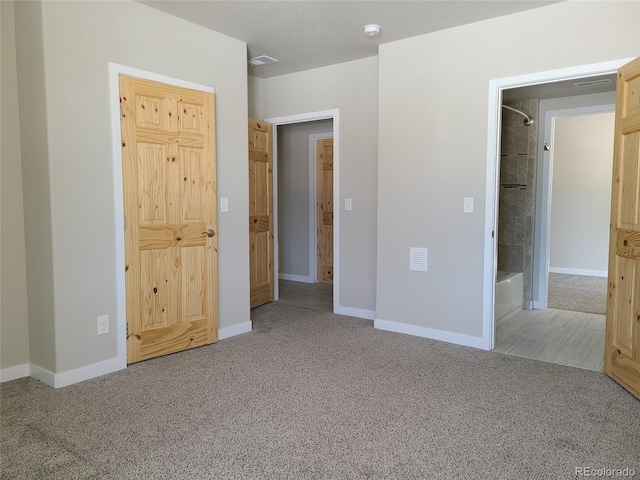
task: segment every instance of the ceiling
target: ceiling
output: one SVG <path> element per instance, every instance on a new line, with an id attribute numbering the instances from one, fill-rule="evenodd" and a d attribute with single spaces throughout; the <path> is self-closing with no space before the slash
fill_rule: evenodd
<path id="1" fill-rule="evenodd" d="M 389 42 L 548 5 L 559 1 L 521 0 L 517 1 L 453 0 L 386 0 L 290 0 L 286 1 L 266 0 L 257 1 L 247 0 L 224 1 L 220 0 L 138 0 L 149 6 L 246 42 L 248 46 L 248 58 L 265 55 L 279 59 L 278 63 L 249 68 L 249 74 L 265 78 L 378 55 L 378 45 Z M 364 24 L 380 24 L 383 32 L 379 37 L 366 37 L 363 33 Z"/>

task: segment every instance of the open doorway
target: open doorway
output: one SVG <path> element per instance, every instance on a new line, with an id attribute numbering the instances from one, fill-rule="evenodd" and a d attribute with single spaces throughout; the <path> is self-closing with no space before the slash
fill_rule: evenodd
<path id="1" fill-rule="evenodd" d="M 280 126 L 277 132 L 277 146 L 278 168 L 277 177 L 279 258 L 278 269 L 279 298 L 280 302 L 333 311 L 333 119 L 327 119 Z"/>
<path id="2" fill-rule="evenodd" d="M 585 98 L 587 107 L 609 103 L 608 110 L 615 101 L 615 66 L 603 65 L 578 68 L 572 76 L 569 72 L 550 72 L 545 80 L 543 74 L 536 75 L 544 84 L 530 82 L 531 86 L 519 87 L 528 83 L 524 78 L 503 79 L 503 88 L 496 89 L 496 107 L 506 104 L 529 108 L 534 104 L 533 114 L 541 129 L 532 145 L 527 146 L 518 160 L 520 169 L 516 169 L 514 181 L 505 181 L 505 173 L 513 175 L 514 170 L 501 173 L 497 145 L 505 146 L 505 141 L 498 130 L 492 147 L 490 138 L 489 152 L 495 151 L 494 161 L 496 170 L 492 171 L 488 163 L 487 200 L 487 218 L 495 222 L 488 234 L 495 237 L 484 265 L 491 265 L 491 282 L 488 286 L 493 302 L 492 318 L 485 317 L 485 327 L 491 325 L 488 335 L 492 338 L 491 346 L 500 351 L 537 359 L 602 371 L 605 316 L 601 315 L 563 310 L 532 310 L 541 307 L 540 277 L 545 276 L 544 295 L 546 301 L 549 260 L 540 257 L 539 242 L 541 235 L 539 202 L 543 193 L 551 195 L 551 182 L 546 191 L 541 193 L 542 180 L 540 170 L 552 166 L 544 155 L 545 147 L 545 112 L 540 106 L 556 98 L 555 110 L 574 108 L 567 116 L 576 116 Z M 521 290 L 520 306 L 512 312 L 499 311 L 503 293 L 496 282 L 496 270 L 504 269 L 505 259 L 500 259 L 501 235 L 516 237 L 515 244 L 520 243 L 522 252 L 510 244 L 508 255 L 517 256 L 521 272 L 519 282 L 511 281 L 511 290 Z M 501 225 L 499 198 L 505 188 L 518 190 L 509 196 L 524 199 L 523 207 L 517 211 L 523 215 L 516 223 L 524 227 L 523 232 L 514 234 L 512 225 Z M 590 80 L 601 90 L 596 92 L 583 91 L 567 95 L 566 88 Z M 588 358 L 589 345 L 595 346 L 601 350 Z M 572 353 L 582 357 L 583 364 L 577 364 L 571 357 Z M 603 101 L 602 96 L 607 90 L 607 83 L 611 101 Z M 607 161 L 612 157 L 613 143 L 609 143 Z M 496 111 L 496 119 L 504 119 L 504 112 Z M 592 336 L 578 330 L 590 327 Z M 606 258 L 608 247 L 608 241 L 601 252 Z M 611 184 L 610 162 L 606 181 Z M 504 321 L 510 314 L 513 321 L 509 324 Z M 574 180 L 579 182 L 580 174 L 576 172 Z M 576 345 L 560 347 L 563 342 Z M 553 83 L 554 77 L 562 80 Z M 539 270 L 534 276 L 534 270 L 540 266 Z M 531 155 L 535 157 L 531 166 Z"/>
<path id="3" fill-rule="evenodd" d="M 273 125 L 274 149 L 274 169 L 275 254 L 276 300 L 335 312 L 339 301 L 339 210 L 333 208 L 339 198 L 338 185 L 339 159 L 338 110 L 332 110 L 266 119 Z M 326 147 L 322 148 L 322 141 L 332 140 L 329 159 Z M 321 263 L 318 256 L 320 250 L 330 253 Z M 319 184 L 325 188 L 324 197 L 319 196 Z M 323 215 L 319 214 L 319 206 L 323 200 Z M 327 167 L 331 167 L 331 177 L 326 176 Z M 317 174 L 322 166 L 322 175 Z"/>
<path id="4" fill-rule="evenodd" d="M 599 105 L 560 110 L 549 110 L 549 105 L 558 104 L 558 100 L 542 100 L 540 104 L 540 128 L 543 132 L 543 146 L 537 159 L 529 158 L 529 179 L 517 191 L 532 199 L 522 214 L 524 228 L 520 235 L 514 232 L 513 218 L 507 216 L 515 210 L 513 198 L 503 201 L 502 173 L 499 197 L 498 272 L 513 267 L 514 248 L 524 249 L 524 258 L 517 267 L 523 266 L 521 273 L 509 272 L 506 285 L 499 272 L 496 287 L 496 350 L 510 354 L 599 371 L 603 371 L 606 303 L 609 221 L 613 148 L 614 105 Z M 505 286 L 512 291 L 521 287 L 521 304 L 505 314 Z M 607 93 L 583 99 L 574 98 L 574 103 L 609 102 Z M 537 170 L 545 175 L 533 175 L 531 161 L 540 164 Z M 534 272 L 539 276 L 538 290 L 531 284 Z M 542 194 L 536 198 L 531 190 L 537 183 Z M 515 280 L 519 275 L 525 280 L 516 287 Z M 517 246 L 509 245 L 515 235 Z M 501 164 L 510 158 L 502 154 Z M 534 235 L 534 230 L 543 231 L 541 235 Z M 513 237 L 501 240 L 501 234 Z"/>

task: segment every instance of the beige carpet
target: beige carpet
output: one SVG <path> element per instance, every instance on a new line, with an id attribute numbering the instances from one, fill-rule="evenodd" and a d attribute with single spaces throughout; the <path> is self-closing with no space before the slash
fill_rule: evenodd
<path id="1" fill-rule="evenodd" d="M 548 308 L 588 313 L 592 313 L 606 315 L 607 284 L 607 278 L 603 277 L 572 275 L 553 273 L 549 273 L 548 298 Z"/>
<path id="2" fill-rule="evenodd" d="M 212 345 L 132 365 L 124 371 L 57 390 L 32 379 L 21 379 L 1 385 L 1 479 L 378 479 L 575 479 L 575 468 L 634 468 L 640 475 L 640 402 L 603 374 L 377 330 L 367 321 L 290 305 L 268 304 L 253 311 L 254 331 Z"/>

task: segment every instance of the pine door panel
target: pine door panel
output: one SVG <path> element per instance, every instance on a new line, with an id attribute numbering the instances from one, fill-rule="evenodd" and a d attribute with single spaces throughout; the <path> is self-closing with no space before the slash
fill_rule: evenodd
<path id="1" fill-rule="evenodd" d="M 333 156 L 333 138 L 316 140 L 316 186 L 317 208 L 317 281 L 332 282 L 333 276 Z"/>
<path id="2" fill-rule="evenodd" d="M 609 266 L 609 275 L 605 359 L 605 372 L 640 399 L 640 58 L 618 70 L 612 201 Z"/>
<path id="3" fill-rule="evenodd" d="M 217 341 L 217 236 L 209 237 L 203 233 L 210 229 L 217 231 L 216 204 L 214 94 L 129 77 L 120 76 L 120 100 L 122 108 L 122 143 L 124 202 L 126 222 L 125 239 L 125 266 L 127 333 L 127 362 L 131 363 Z"/>
<path id="4" fill-rule="evenodd" d="M 250 118 L 248 131 L 249 139 L 249 211 L 250 269 L 250 307 L 254 308 L 274 299 L 274 267 L 273 263 L 274 251 L 273 216 L 272 131 L 270 124 Z"/>

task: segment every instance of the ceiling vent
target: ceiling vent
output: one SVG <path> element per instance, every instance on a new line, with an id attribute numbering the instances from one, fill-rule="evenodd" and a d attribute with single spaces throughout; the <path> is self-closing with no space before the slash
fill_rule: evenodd
<path id="1" fill-rule="evenodd" d="M 580 87 L 597 86 L 610 84 L 614 83 L 612 79 L 606 78 L 607 79 L 588 80 L 584 81 L 576 82 L 573 83 L 574 86 L 580 88 Z"/>
<path id="2" fill-rule="evenodd" d="M 261 55 L 252 58 L 248 60 L 248 63 L 252 66 L 260 66 L 278 62 L 278 60 L 274 58 L 265 55 Z"/>

